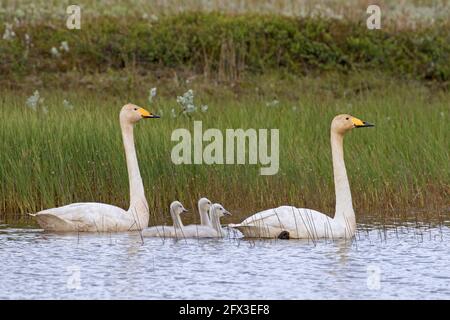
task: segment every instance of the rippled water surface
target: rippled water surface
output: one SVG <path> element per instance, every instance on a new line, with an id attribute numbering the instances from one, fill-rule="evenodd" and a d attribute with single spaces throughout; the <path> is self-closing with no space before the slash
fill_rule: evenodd
<path id="1" fill-rule="evenodd" d="M 0 231 L 0 299 L 31 299 L 38 298 L 139 299 L 303 299 L 327 298 L 338 299 L 418 299 L 450 299 L 450 228 L 446 226 L 428 228 L 402 227 L 382 229 L 361 225 L 354 241 L 308 241 L 284 240 L 256 241 L 232 239 L 214 240 L 181 240 L 141 239 L 138 233 L 102 234 L 67 234 L 45 233 L 41 230 L 15 229 L 4 226 Z"/>

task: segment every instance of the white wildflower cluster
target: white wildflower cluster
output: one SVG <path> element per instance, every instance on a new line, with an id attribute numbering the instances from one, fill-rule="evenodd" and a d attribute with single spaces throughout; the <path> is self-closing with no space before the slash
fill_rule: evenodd
<path id="1" fill-rule="evenodd" d="M 59 48 L 60 51 L 69 52 L 70 49 L 69 48 L 68 42 L 66 41 L 62 41 Z"/>
<path id="2" fill-rule="evenodd" d="M 57 48 L 56 47 L 52 47 L 50 51 L 50 53 L 51 53 L 53 57 L 58 58 L 60 57 L 60 54 Z"/>
<path id="3" fill-rule="evenodd" d="M 344 16 L 328 6 L 319 3 L 314 6 L 314 7 L 309 13 L 308 15 L 312 17 L 325 18 L 329 18 L 338 20 L 342 20 Z"/>
<path id="4" fill-rule="evenodd" d="M 271 101 L 266 103 L 266 106 L 269 107 L 278 107 L 279 105 L 279 101 L 276 99 L 275 99 Z"/>
<path id="5" fill-rule="evenodd" d="M 190 89 L 182 95 L 177 97 L 177 101 L 181 106 L 183 108 L 183 112 L 187 113 L 191 113 L 197 110 L 194 104 L 194 93 L 192 89 Z"/>
<path id="6" fill-rule="evenodd" d="M 53 47 L 51 48 L 50 53 L 51 53 L 53 57 L 58 58 L 62 57 L 61 56 L 61 52 L 69 52 L 70 50 L 69 46 L 67 41 L 62 41 L 59 47 L 60 48 Z"/>
<path id="7" fill-rule="evenodd" d="M 37 113 L 39 106 L 43 113 L 48 113 L 48 108 L 43 104 L 44 102 L 44 98 L 41 97 L 38 90 L 35 90 L 32 96 L 28 97 L 27 102 L 26 100 L 26 105 L 34 111 Z"/>
<path id="8" fill-rule="evenodd" d="M 68 100 L 64 99 L 63 101 L 63 105 L 65 109 L 69 110 L 73 110 L 74 108 L 74 107 Z"/>
<path id="9" fill-rule="evenodd" d="M 157 94 L 157 89 L 158 88 L 154 87 L 149 90 L 148 100 L 149 104 L 151 104 L 153 103 L 155 98 Z M 159 116 L 163 117 L 164 111 L 162 109 L 158 109 L 158 111 L 157 111 Z"/>
<path id="10" fill-rule="evenodd" d="M 159 19 L 157 15 L 153 14 L 150 15 L 150 17 L 147 13 L 143 13 L 142 15 L 142 19 L 146 20 L 150 20 L 154 22 L 157 22 Z"/>
<path id="11" fill-rule="evenodd" d="M 177 97 L 177 101 L 179 105 L 180 105 L 182 109 L 182 113 L 189 116 L 193 112 L 197 111 L 197 107 L 194 103 L 194 93 L 192 89 L 190 89 L 182 95 Z M 206 112 L 208 110 L 208 106 L 207 105 L 203 105 L 199 107 L 202 112 Z M 172 116 L 176 118 L 176 114 L 174 109 L 172 109 Z"/>
<path id="12" fill-rule="evenodd" d="M 157 92 L 157 88 L 155 86 L 153 89 L 152 87 L 149 91 L 149 93 L 148 100 L 150 104 L 154 101 L 153 100 L 156 96 Z"/>
<path id="13" fill-rule="evenodd" d="M 5 23 L 5 30 L 3 35 L 3 39 L 6 40 L 12 40 L 16 35 L 13 29 L 13 25 L 9 23 Z"/>

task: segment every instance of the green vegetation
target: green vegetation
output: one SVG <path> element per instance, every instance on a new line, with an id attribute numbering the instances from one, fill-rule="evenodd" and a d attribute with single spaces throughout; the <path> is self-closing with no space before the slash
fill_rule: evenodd
<path id="1" fill-rule="evenodd" d="M 391 209 L 426 208 L 429 215 L 435 209 L 444 209 L 448 201 L 450 174 L 449 168 L 450 132 L 448 128 L 450 109 L 448 92 L 428 88 L 419 82 L 403 83 L 374 74 L 344 77 L 298 78 L 286 75 L 267 75 L 250 77 L 237 89 L 231 86 L 208 84 L 201 80 L 178 86 L 174 84 L 158 86 L 158 98 L 147 108 L 164 114 L 160 120 L 142 121 L 136 129 L 138 156 L 149 203 L 155 219 L 169 218 L 166 213 L 169 202 L 177 198 L 191 208 L 200 196 L 207 196 L 235 212 L 235 221 L 254 211 L 283 204 L 288 204 L 333 212 L 334 196 L 329 140 L 329 127 L 332 117 L 338 113 L 348 112 L 377 124 L 376 128 L 352 132 L 346 139 L 346 160 L 358 217 L 393 215 Z M 127 174 L 118 121 L 118 110 L 126 101 L 124 97 L 80 90 L 74 92 L 41 90 L 48 113 L 41 106 L 36 112 L 26 106 L 26 95 L 5 90 L 0 103 L 1 133 L 0 175 L 2 179 L 0 194 L 0 209 L 3 214 L 13 214 L 14 220 L 21 219 L 23 213 L 80 201 L 99 201 L 126 207 L 128 199 Z M 217 166 L 173 165 L 170 159 L 170 152 L 175 143 L 170 141 L 172 130 L 181 127 L 192 129 L 192 120 L 203 120 L 203 128 L 280 128 L 280 172 L 273 176 L 260 176 L 258 166 Z M 182 115 L 173 118 L 170 110 L 176 106 L 174 91 L 180 96 L 188 87 L 193 88 L 198 102 L 209 105 L 208 111 L 194 113 L 191 119 Z M 137 104 L 148 105 L 145 92 L 149 89 L 141 85 L 132 98 Z M 65 98 L 75 107 L 71 111 L 63 106 Z M 278 105 L 268 103 L 275 99 L 280 100 Z"/>
<path id="2" fill-rule="evenodd" d="M 366 1 L 327 1 L 328 7 L 316 7 L 307 1 L 309 10 L 286 9 L 291 2 L 273 1 L 275 9 L 253 6 L 254 10 L 233 5 L 231 0 L 224 9 L 217 1 L 207 10 L 202 10 L 198 1 L 169 1 L 166 7 L 150 1 L 130 0 L 120 2 L 108 0 L 93 6 L 83 0 L 82 30 L 68 30 L 65 26 L 65 4 L 42 1 L 36 6 L 25 1 L 0 3 L 0 114 L 0 221 L 29 223 L 24 213 L 75 202 L 96 201 L 128 207 L 128 180 L 118 121 L 119 108 L 129 100 L 163 115 L 161 119 L 138 124 L 136 132 L 138 155 L 154 223 L 168 218 L 167 207 L 174 198 L 193 208 L 199 196 L 208 196 L 234 212 L 233 222 L 259 210 L 285 204 L 334 213 L 334 192 L 329 141 L 329 124 L 335 113 L 350 113 L 377 124 L 376 128 L 353 132 L 345 139 L 346 158 L 357 215 L 380 222 L 401 212 L 402 218 L 420 219 L 448 212 L 450 169 L 450 92 L 450 41 L 449 6 L 435 7 L 431 19 L 413 19 L 405 12 L 403 19 L 390 1 L 383 3 L 383 30 L 367 30 L 364 21 Z M 203 128 L 280 128 L 280 172 L 273 176 L 259 176 L 259 166 L 218 166 L 174 165 L 170 160 L 172 130 L 183 127 L 192 130 L 193 120 L 203 120 Z M 209 105 L 208 111 L 194 113 L 191 118 L 183 115 L 172 116 L 172 109 L 179 111 L 176 97 L 193 88 L 197 102 Z M 34 111 L 26 102 L 36 89 L 43 99 Z M 148 89 L 158 87 L 157 99 L 148 105 Z M 421 6 L 428 1 L 416 0 L 413 4 Z"/>
<path id="3" fill-rule="evenodd" d="M 144 72 L 151 70 L 187 70 L 223 81 L 238 81 L 244 72 L 259 73 L 282 69 L 290 73 L 301 74 L 333 70 L 345 73 L 361 70 L 380 70 L 399 76 L 445 82 L 450 80 L 450 26 L 447 21 L 417 30 L 368 30 L 364 23 L 326 18 L 294 18 L 272 15 L 227 15 L 216 13 L 183 13 L 178 15 L 164 16 L 156 21 L 119 17 L 107 17 L 83 20 L 82 30 L 70 30 L 65 27 L 63 19 L 21 24 L 13 29 L 16 36 L 7 41 L 0 41 L 2 60 L 0 71 L 7 79 L 8 84 L 20 85 L 25 76 L 48 74 L 57 74 L 76 71 L 82 74 L 89 74 L 129 68 Z M 69 52 L 61 50 L 56 54 L 51 54 L 51 48 L 58 49 L 62 41 L 68 41 Z"/>

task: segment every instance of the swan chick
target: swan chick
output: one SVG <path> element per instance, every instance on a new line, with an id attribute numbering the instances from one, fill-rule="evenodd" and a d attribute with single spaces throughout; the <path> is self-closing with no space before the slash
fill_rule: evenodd
<path id="1" fill-rule="evenodd" d="M 155 226 L 147 228 L 142 231 L 142 237 L 152 237 L 175 238 L 179 238 L 183 237 L 183 230 L 184 226 L 181 219 L 180 215 L 189 212 L 184 207 L 179 201 L 173 201 L 170 206 L 170 213 L 172 218 L 173 226 L 167 226 L 163 225 L 159 226 Z"/>

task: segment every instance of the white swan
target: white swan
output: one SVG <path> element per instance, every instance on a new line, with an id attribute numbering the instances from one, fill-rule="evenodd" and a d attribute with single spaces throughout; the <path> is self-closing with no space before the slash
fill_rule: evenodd
<path id="1" fill-rule="evenodd" d="M 184 226 L 181 220 L 180 214 L 188 212 L 184 207 L 179 201 L 173 201 L 170 206 L 170 212 L 173 222 L 173 226 L 156 226 L 145 228 L 142 232 L 142 237 L 149 237 L 178 238 L 184 238 L 183 232 Z"/>
<path id="2" fill-rule="evenodd" d="M 149 216 L 148 205 L 145 196 L 143 184 L 140 173 L 134 144 L 133 127 L 141 118 L 159 118 L 159 116 L 152 114 L 144 109 L 132 104 L 126 104 L 121 110 L 119 119 L 121 128 L 129 178 L 130 196 L 130 206 L 128 212 L 118 207 L 106 204 L 96 203 L 77 203 L 57 208 L 47 209 L 31 215 L 36 217 L 38 224 L 44 229 L 50 231 L 55 231 L 102 232 L 112 232 L 136 230 L 140 230 L 148 226 Z"/>
<path id="3" fill-rule="evenodd" d="M 355 214 L 353 208 L 350 188 L 344 161 L 343 146 L 343 142 L 344 134 L 354 128 L 369 127 L 375 126 L 369 123 L 364 122 L 350 115 L 343 114 L 335 117 L 331 124 L 331 144 L 334 178 L 336 200 L 335 217 L 331 218 L 317 211 L 289 206 L 283 206 L 273 209 L 266 210 L 255 214 L 246 219 L 241 224 L 231 224 L 228 226 L 239 229 L 246 237 L 279 238 L 287 239 L 290 238 L 308 238 L 312 239 L 321 238 L 350 238 L 354 235 L 356 228 Z"/>

